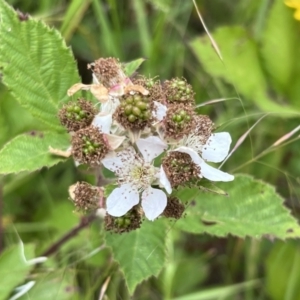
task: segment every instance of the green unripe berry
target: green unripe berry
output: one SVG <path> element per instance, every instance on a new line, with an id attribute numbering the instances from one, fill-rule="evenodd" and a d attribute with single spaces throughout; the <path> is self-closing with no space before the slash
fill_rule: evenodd
<path id="1" fill-rule="evenodd" d="M 115 220 L 116 225 L 120 227 L 124 226 L 123 225 L 123 218 L 119 218 Z"/>
<path id="2" fill-rule="evenodd" d="M 144 102 L 142 101 L 138 101 L 140 102 L 136 103 L 136 107 L 137 107 L 142 110 L 145 110 L 146 109 L 148 105 Z"/>
<path id="3" fill-rule="evenodd" d="M 186 115 L 186 111 L 182 110 L 179 112 L 179 115 L 185 117 Z"/>
<path id="4" fill-rule="evenodd" d="M 151 113 L 149 111 L 145 111 L 141 116 L 143 120 L 147 120 L 151 117 Z"/>
<path id="5" fill-rule="evenodd" d="M 88 148 L 87 148 L 90 153 L 94 151 L 95 150 L 94 146 L 90 145 L 89 144 Z"/>
<path id="6" fill-rule="evenodd" d="M 128 121 L 133 123 L 134 122 L 135 122 L 137 118 L 136 117 L 136 116 L 132 114 L 128 116 Z"/>
<path id="7" fill-rule="evenodd" d="M 134 100 L 133 96 L 128 96 L 126 99 L 126 103 L 128 104 L 132 104 L 134 101 Z"/>
<path id="8" fill-rule="evenodd" d="M 135 104 L 136 103 L 139 103 L 137 102 L 142 101 L 142 99 L 141 95 L 136 94 L 136 95 L 133 96 Z"/>
<path id="9" fill-rule="evenodd" d="M 124 226 L 127 227 L 131 224 L 131 220 L 126 218 L 124 221 Z"/>
<path id="10" fill-rule="evenodd" d="M 77 105 L 76 105 L 73 107 L 73 111 L 79 113 L 81 110 L 81 108 Z"/>
<path id="11" fill-rule="evenodd" d="M 132 105 L 126 105 L 126 108 L 125 106 L 124 111 L 126 115 L 130 115 L 132 112 L 132 107 L 133 109 Z"/>
<path id="12" fill-rule="evenodd" d="M 180 122 L 182 121 L 182 117 L 179 115 L 175 115 L 175 117 L 176 117 L 174 121 L 179 123 Z"/>
<path id="13" fill-rule="evenodd" d="M 141 114 L 141 110 L 137 107 L 133 107 L 132 109 L 132 113 L 136 116 L 140 116 Z"/>

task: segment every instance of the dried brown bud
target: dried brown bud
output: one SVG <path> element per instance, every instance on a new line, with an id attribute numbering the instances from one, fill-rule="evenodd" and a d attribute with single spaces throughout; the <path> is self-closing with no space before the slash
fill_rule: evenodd
<path id="1" fill-rule="evenodd" d="M 110 88 L 118 84 L 124 83 L 126 76 L 119 61 L 115 58 L 110 57 L 108 58 L 101 58 L 97 60 L 93 63 L 88 65 L 88 68 L 92 70 L 99 83 L 103 84 L 106 88 Z"/>
<path id="2" fill-rule="evenodd" d="M 214 124 L 213 123 L 208 116 L 204 115 L 196 115 L 194 119 L 196 124 L 195 129 L 193 134 L 196 136 L 201 137 L 201 143 L 204 145 L 208 139 L 211 135 L 214 128 Z"/>
<path id="3" fill-rule="evenodd" d="M 175 188 L 186 183 L 191 183 L 200 179 L 199 177 L 200 171 L 200 167 L 193 162 L 191 158 L 188 154 L 175 151 L 169 153 L 166 157 L 163 158 L 162 163 L 163 168 L 170 182 L 172 187 Z"/>
<path id="4" fill-rule="evenodd" d="M 78 182 L 74 185 L 73 185 L 69 188 L 69 192 L 70 196 L 72 199 L 77 210 L 84 211 L 93 211 L 99 208 L 100 204 L 99 206 L 101 196 L 100 189 L 85 182 Z"/>
<path id="5" fill-rule="evenodd" d="M 167 201 L 167 205 L 163 213 L 164 216 L 168 218 L 172 218 L 179 219 L 181 218 L 183 213 L 185 209 L 185 207 L 177 198 L 173 197 L 168 197 Z"/>

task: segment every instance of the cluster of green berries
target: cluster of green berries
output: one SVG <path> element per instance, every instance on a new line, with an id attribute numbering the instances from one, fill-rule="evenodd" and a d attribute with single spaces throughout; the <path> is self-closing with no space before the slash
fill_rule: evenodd
<path id="1" fill-rule="evenodd" d="M 76 102 L 73 101 L 66 104 L 59 112 L 59 117 L 62 124 L 66 127 L 68 131 L 77 131 L 90 125 L 96 113 L 96 110 L 92 103 L 82 98 L 78 98 Z"/>
<path id="2" fill-rule="evenodd" d="M 138 94 L 134 94 L 136 95 L 129 95 L 124 98 L 121 103 L 121 106 L 123 110 L 123 112 L 126 116 L 128 121 L 132 123 L 138 120 L 145 121 L 149 120 L 151 116 L 151 114 L 149 102 L 149 97 Z"/>
<path id="3" fill-rule="evenodd" d="M 165 82 L 164 87 L 165 87 L 166 99 L 169 102 L 194 102 L 194 93 L 192 87 L 184 80 L 179 78 L 175 78 L 173 79 Z"/>
<path id="4" fill-rule="evenodd" d="M 126 215 L 122 217 L 115 218 L 114 223 L 114 224 L 117 228 L 124 229 L 128 228 L 131 224 L 131 219 L 130 217 L 126 217 Z"/>
<path id="5" fill-rule="evenodd" d="M 181 110 L 173 114 L 172 119 L 172 120 L 176 126 L 181 127 L 182 127 L 187 123 L 191 121 L 191 117 L 185 110 L 181 109 Z"/>
<path id="6" fill-rule="evenodd" d="M 190 166 L 189 162 L 179 161 L 178 159 L 174 158 L 171 162 L 171 166 L 174 172 L 185 172 L 189 171 L 190 167 Z"/>
<path id="7" fill-rule="evenodd" d="M 99 143 L 95 142 L 94 142 L 87 137 L 89 136 L 83 136 L 82 139 L 84 143 L 82 150 L 84 154 L 89 155 L 94 153 L 102 146 Z"/>
<path id="8" fill-rule="evenodd" d="M 107 213 L 104 220 L 105 224 L 105 229 L 109 231 L 113 231 L 117 233 L 127 232 L 140 228 L 140 226 L 142 222 L 140 214 L 134 207 L 133 209 L 128 212 L 123 216 L 119 217 L 113 217 L 108 214 Z"/>
<path id="9" fill-rule="evenodd" d="M 87 117 L 87 113 L 82 109 L 81 108 L 80 106 L 76 104 L 72 104 L 66 108 L 66 117 L 73 120 L 79 121 Z"/>

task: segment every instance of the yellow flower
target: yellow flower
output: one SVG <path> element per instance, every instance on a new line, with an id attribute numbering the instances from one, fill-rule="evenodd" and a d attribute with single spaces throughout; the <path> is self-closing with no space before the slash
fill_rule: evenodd
<path id="1" fill-rule="evenodd" d="M 294 17 L 295 19 L 300 21 L 300 0 L 288 0 L 284 1 L 284 4 L 289 7 L 297 9 L 296 10 L 294 14 Z"/>

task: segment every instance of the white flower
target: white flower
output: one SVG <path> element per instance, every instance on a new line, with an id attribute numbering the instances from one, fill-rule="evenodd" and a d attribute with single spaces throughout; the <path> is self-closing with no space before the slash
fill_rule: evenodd
<path id="1" fill-rule="evenodd" d="M 107 207 L 107 211 L 111 216 L 119 217 L 127 213 L 133 206 L 138 204 L 141 196 L 141 204 L 145 214 L 149 220 L 153 220 L 159 216 L 165 209 L 167 202 L 167 196 L 162 190 L 150 187 L 156 181 L 159 171 L 158 169 L 153 166 L 152 161 L 166 149 L 166 144 L 157 137 L 151 136 L 144 139 L 139 139 L 136 144 L 141 154 L 141 155 L 136 152 L 132 146 L 120 152 L 108 154 L 102 161 L 103 165 L 108 169 L 114 172 L 118 177 L 120 187 L 114 189 L 107 199 L 106 205 Z"/>
<path id="2" fill-rule="evenodd" d="M 227 173 L 221 171 L 208 165 L 205 161 L 217 163 L 223 161 L 228 154 L 231 142 L 231 135 L 227 132 L 222 132 L 218 133 L 213 133 L 203 145 L 203 137 L 200 135 L 191 134 L 185 138 L 184 138 L 183 142 L 184 146 L 180 146 L 174 150 L 180 152 L 188 154 L 191 157 L 192 161 L 200 167 L 200 172 L 199 177 L 204 177 L 212 181 L 232 181 L 234 178 L 234 176 Z"/>

